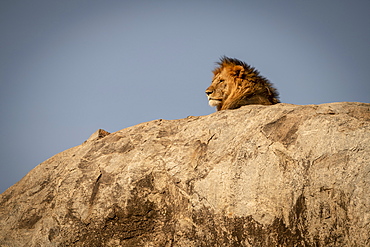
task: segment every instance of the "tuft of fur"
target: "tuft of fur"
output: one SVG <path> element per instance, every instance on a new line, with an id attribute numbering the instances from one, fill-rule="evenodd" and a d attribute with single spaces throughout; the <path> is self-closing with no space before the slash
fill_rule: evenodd
<path id="1" fill-rule="evenodd" d="M 240 60 L 223 56 L 217 64 L 218 66 L 213 71 L 214 74 L 211 85 L 206 89 L 206 93 L 211 106 L 216 106 L 218 111 L 229 109 L 235 109 L 245 105 L 253 104 L 270 105 L 279 103 L 279 96 L 278 92 L 266 78 L 260 75 L 259 71 Z"/>

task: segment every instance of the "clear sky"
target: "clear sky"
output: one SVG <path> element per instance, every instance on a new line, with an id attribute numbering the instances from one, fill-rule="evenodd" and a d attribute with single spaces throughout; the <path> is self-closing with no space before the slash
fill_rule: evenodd
<path id="1" fill-rule="evenodd" d="M 223 55 L 240 59 L 255 67 L 279 89 L 281 102 L 296 104 L 316 104 L 345 101 L 370 102 L 370 0 L 278 0 L 179 1 L 69 0 L 2 0 L 0 4 L 0 143 L 0 193 L 15 183 L 41 162 L 62 151 L 82 143 L 99 128 L 112 132 L 154 119 L 174 119 L 211 114 L 216 110 L 208 106 L 204 91 L 210 83 L 215 62 Z"/>

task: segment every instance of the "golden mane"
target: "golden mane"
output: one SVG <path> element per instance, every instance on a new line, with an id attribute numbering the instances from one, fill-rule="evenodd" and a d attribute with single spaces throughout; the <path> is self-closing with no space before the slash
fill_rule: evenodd
<path id="1" fill-rule="evenodd" d="M 251 66 L 237 59 L 223 56 L 217 64 L 218 66 L 213 71 L 214 76 L 211 85 L 207 88 L 206 93 L 208 97 L 209 103 L 212 106 L 216 106 L 217 110 L 234 109 L 238 108 L 244 105 L 253 104 L 272 105 L 280 102 L 277 90 L 272 85 L 266 78 L 260 75 L 258 70 Z"/>

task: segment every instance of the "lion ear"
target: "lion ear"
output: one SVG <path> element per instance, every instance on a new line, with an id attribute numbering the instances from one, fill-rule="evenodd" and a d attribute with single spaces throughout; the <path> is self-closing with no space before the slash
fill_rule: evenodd
<path id="1" fill-rule="evenodd" d="M 241 78 L 243 75 L 244 71 L 244 67 L 240 65 L 236 65 L 230 68 L 230 74 L 231 76 Z"/>

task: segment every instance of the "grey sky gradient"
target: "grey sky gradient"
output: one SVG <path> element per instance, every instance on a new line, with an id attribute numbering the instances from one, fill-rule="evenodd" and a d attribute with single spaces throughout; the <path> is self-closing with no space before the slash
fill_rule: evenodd
<path id="1" fill-rule="evenodd" d="M 154 119 L 176 119 L 213 113 L 215 109 L 208 106 L 204 91 L 210 83 L 215 62 L 223 55 L 238 58 L 255 67 L 278 88 L 282 102 L 296 104 L 316 104 L 345 101 L 370 102 L 370 1 L 342 0 L 331 1 L 327 0 L 299 1 L 288 0 L 172 1 L 120 1 L 68 0 L 64 1 L 44 0 L 5 0 L 0 2 L 0 114 L 1 136 L 0 193 L 15 183 L 41 162 L 62 151 L 82 143 L 95 131 L 100 128 L 111 132 Z"/>

